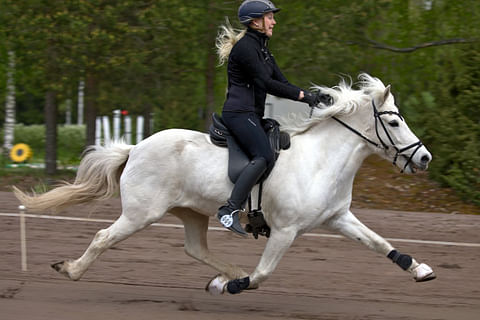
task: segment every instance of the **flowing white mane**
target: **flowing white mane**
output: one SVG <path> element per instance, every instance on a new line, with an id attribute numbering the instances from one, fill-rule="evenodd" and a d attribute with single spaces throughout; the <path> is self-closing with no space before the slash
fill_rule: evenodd
<path id="1" fill-rule="evenodd" d="M 356 83 L 359 89 L 354 89 L 351 81 L 347 83 L 343 78 L 338 85 L 331 88 L 322 86 L 313 86 L 313 91 L 320 91 L 329 94 L 334 100 L 334 105 L 326 107 L 315 108 L 310 119 L 308 113 L 293 113 L 281 119 L 282 131 L 286 131 L 292 136 L 306 131 L 317 123 L 334 116 L 350 114 L 356 111 L 358 107 L 365 105 L 367 101 L 371 100 L 373 92 L 382 92 L 386 89 L 382 81 L 365 73 L 363 73 L 358 76 L 359 81 Z"/>

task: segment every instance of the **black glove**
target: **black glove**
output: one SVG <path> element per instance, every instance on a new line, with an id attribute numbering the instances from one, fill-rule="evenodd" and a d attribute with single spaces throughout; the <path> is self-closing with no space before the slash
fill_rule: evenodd
<path id="1" fill-rule="evenodd" d="M 323 105 L 329 106 L 333 105 L 334 101 L 332 97 L 328 94 L 319 92 L 317 93 L 319 102 L 325 104 Z"/>
<path id="2" fill-rule="evenodd" d="M 301 101 L 306 103 L 311 107 L 316 107 L 320 101 L 318 99 L 317 93 L 310 92 L 305 90 L 303 99 Z"/>
<path id="3" fill-rule="evenodd" d="M 323 93 L 319 92 L 314 92 L 304 91 L 304 97 L 301 101 L 309 104 L 310 107 L 317 107 L 319 103 L 323 103 L 327 106 L 329 106 L 333 104 L 333 99 L 330 95 Z"/>

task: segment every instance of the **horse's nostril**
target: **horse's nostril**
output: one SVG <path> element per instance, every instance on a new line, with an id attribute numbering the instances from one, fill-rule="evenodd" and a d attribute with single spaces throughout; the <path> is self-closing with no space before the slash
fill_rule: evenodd
<path id="1" fill-rule="evenodd" d="M 428 163 L 430 161 L 430 157 L 427 155 L 425 155 L 421 157 L 421 162 L 424 163 Z"/>

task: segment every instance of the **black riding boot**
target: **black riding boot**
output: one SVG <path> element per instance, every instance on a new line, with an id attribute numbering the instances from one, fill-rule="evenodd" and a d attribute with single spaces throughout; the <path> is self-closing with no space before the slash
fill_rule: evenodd
<path id="1" fill-rule="evenodd" d="M 217 216 L 223 226 L 236 233 L 243 236 L 247 236 L 247 234 L 242 227 L 239 220 L 240 211 L 243 211 L 243 206 L 246 201 L 251 190 L 258 180 L 266 170 L 266 162 L 264 158 L 261 158 L 253 160 L 247 165 L 238 178 L 235 184 L 230 197 L 226 205 L 220 207 Z"/>

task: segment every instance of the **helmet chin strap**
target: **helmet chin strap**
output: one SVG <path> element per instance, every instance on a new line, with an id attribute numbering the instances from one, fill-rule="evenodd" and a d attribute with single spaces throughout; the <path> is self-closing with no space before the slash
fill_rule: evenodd
<path id="1" fill-rule="evenodd" d="M 255 19 L 251 21 L 250 27 L 253 29 L 263 33 L 266 33 L 265 22 L 265 15 L 260 18 Z M 254 21 L 258 19 L 261 19 L 261 23 L 262 25 L 260 26 Z"/>

